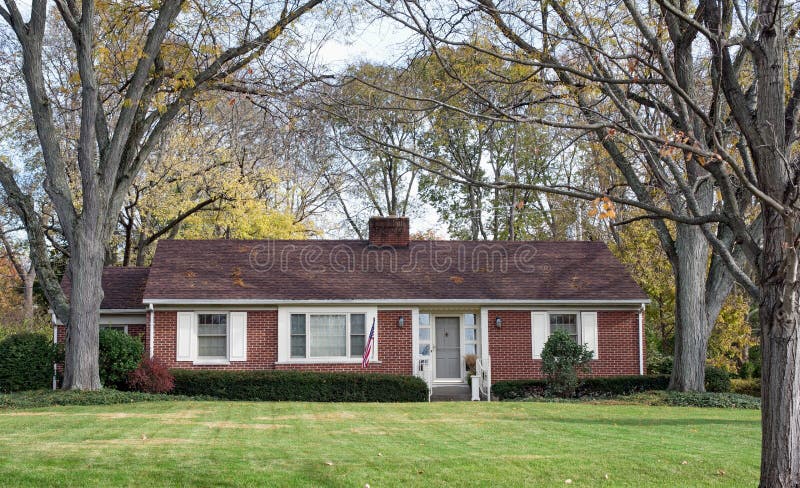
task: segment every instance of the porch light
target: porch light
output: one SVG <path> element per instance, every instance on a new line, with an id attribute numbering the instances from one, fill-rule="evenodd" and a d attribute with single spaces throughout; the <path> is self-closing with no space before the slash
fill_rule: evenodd
<path id="1" fill-rule="evenodd" d="M 404 325 L 404 317 L 400 317 L 397 322 L 397 326 L 400 328 L 402 328 Z"/>
<path id="2" fill-rule="evenodd" d="M 495 320 L 495 324 L 497 328 L 501 328 L 502 326 L 502 320 L 500 316 L 497 316 Z"/>

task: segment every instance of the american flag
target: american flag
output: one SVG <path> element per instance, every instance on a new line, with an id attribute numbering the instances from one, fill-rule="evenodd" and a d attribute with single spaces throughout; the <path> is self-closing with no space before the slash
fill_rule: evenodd
<path id="1" fill-rule="evenodd" d="M 375 318 L 373 318 L 373 322 L 371 328 L 367 342 L 366 342 L 362 359 L 362 367 L 365 368 L 369 365 L 370 358 L 371 356 L 374 338 L 375 326 Z"/>

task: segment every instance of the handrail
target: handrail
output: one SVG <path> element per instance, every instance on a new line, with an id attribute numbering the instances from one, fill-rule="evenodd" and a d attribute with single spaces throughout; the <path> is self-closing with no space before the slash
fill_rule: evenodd
<path id="1" fill-rule="evenodd" d="M 478 377 L 480 394 L 486 397 L 486 401 L 491 401 L 491 361 L 489 356 L 485 358 L 479 358 L 476 362 L 476 374 Z"/>
<path id="2" fill-rule="evenodd" d="M 423 379 L 426 383 L 428 387 L 428 401 L 431 399 L 433 382 L 432 370 L 429 358 L 420 358 L 418 363 L 418 367 L 416 368 L 415 375 Z"/>

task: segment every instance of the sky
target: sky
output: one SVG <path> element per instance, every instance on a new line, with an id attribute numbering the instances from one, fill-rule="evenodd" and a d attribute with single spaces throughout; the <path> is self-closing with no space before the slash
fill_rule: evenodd
<path id="1" fill-rule="evenodd" d="M 340 27 L 331 31 L 329 23 L 323 22 L 324 26 L 319 31 L 314 30 L 310 33 L 309 52 L 318 67 L 326 67 L 325 72 L 339 72 L 348 66 L 358 62 L 368 62 L 394 64 L 402 61 L 414 47 L 418 47 L 412 32 L 391 19 L 370 19 L 356 14 Z M 447 226 L 441 222 L 433 208 L 425 203 L 414 209 L 415 214 L 411 219 L 411 232 L 421 232 L 433 229 L 438 236 L 448 237 Z M 341 216 L 330 216 L 320 219 L 319 225 L 326 230 L 324 237 L 342 237 Z M 30 14 L 30 0 L 17 0 L 17 4 L 26 19 Z"/>
<path id="2" fill-rule="evenodd" d="M 409 52 L 418 46 L 411 31 L 388 19 L 379 19 L 353 27 L 348 33 L 335 33 L 316 49 L 317 63 L 326 66 L 333 72 L 338 72 L 352 64 L 365 61 L 374 63 L 395 64 L 406 58 Z M 433 208 L 426 203 L 414 208 L 414 214 L 410 218 L 411 233 L 434 230 L 438 236 L 445 238 L 449 237 L 447 226 L 441 221 Z M 341 230 L 325 232 L 325 237 L 341 237 Z M 328 222 L 322 221 L 323 227 L 332 227 Z M 338 219 L 336 217 L 332 219 L 323 219 L 334 221 Z M 416 194 L 416 187 L 412 193 Z"/>

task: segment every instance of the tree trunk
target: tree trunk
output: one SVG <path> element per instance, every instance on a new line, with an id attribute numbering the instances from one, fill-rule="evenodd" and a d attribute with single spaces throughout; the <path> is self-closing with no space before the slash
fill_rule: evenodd
<path id="1" fill-rule="evenodd" d="M 784 233 L 782 219 L 773 210 L 765 209 L 764 251 L 761 263 L 762 295 L 759 312 L 762 341 L 762 430 L 761 487 L 800 487 L 800 364 L 800 353 L 797 334 L 800 318 L 796 281 L 785 274 L 787 269 L 796 268 L 796 249 L 785 247 Z"/>
<path id="2" fill-rule="evenodd" d="M 71 274 L 71 292 L 69 318 L 67 327 L 63 389 L 96 390 L 101 387 L 99 375 L 98 357 L 99 353 L 99 312 L 103 296 L 101 284 L 105 250 L 102 233 L 92 229 L 87 230 L 85 226 L 78 226 L 83 227 L 77 234 L 77 241 L 73 247 L 69 266 Z"/>
<path id="3" fill-rule="evenodd" d="M 699 227 L 678 224 L 675 244 L 678 261 L 676 273 L 676 301 L 674 363 L 669 385 L 669 390 L 704 392 L 705 368 L 708 339 L 716 317 L 709 317 L 705 296 L 706 280 L 708 261 L 708 244 Z"/>
<path id="4" fill-rule="evenodd" d="M 21 277 L 23 281 L 24 292 L 23 311 L 24 318 L 28 323 L 34 318 L 34 300 L 33 291 L 35 280 L 35 269 L 32 264 L 31 264 L 27 272 Z"/>

